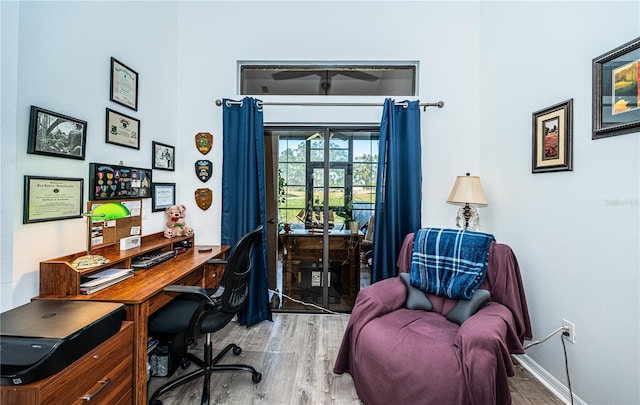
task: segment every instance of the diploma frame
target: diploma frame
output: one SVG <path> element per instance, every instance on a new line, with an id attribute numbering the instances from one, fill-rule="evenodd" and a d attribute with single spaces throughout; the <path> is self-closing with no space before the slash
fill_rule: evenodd
<path id="1" fill-rule="evenodd" d="M 152 183 L 152 212 L 162 211 L 171 206 L 175 205 L 176 183 Z"/>
<path id="2" fill-rule="evenodd" d="M 105 142 L 131 148 L 140 150 L 140 120 L 134 118 L 107 108 L 106 111 L 106 129 Z"/>
<path id="3" fill-rule="evenodd" d="M 110 83 L 110 100 L 121 105 L 136 111 L 138 110 L 138 73 L 111 56 Z"/>
<path id="4" fill-rule="evenodd" d="M 24 195 L 23 224 L 58 220 L 82 217 L 84 179 L 80 178 L 52 177 L 34 176 L 24 175 Z"/>

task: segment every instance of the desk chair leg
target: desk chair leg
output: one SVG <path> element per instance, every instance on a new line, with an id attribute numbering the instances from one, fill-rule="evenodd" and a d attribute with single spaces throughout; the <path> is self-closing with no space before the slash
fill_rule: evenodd
<path id="1" fill-rule="evenodd" d="M 241 364 L 215 364 L 227 353 L 232 350 L 234 355 L 241 355 L 242 349 L 235 344 L 230 344 L 223 349 L 214 359 L 212 355 L 213 351 L 211 338 L 211 334 L 206 334 L 204 348 L 204 361 L 190 353 L 186 353 L 185 356 L 202 368 L 200 368 L 165 384 L 154 392 L 149 401 L 149 405 L 160 405 L 163 403 L 156 398 L 177 387 L 187 383 L 199 377 L 204 376 L 202 397 L 201 400 L 202 405 L 209 405 L 210 397 L 210 381 L 212 372 L 225 371 L 247 371 L 251 373 L 253 383 L 259 383 L 263 375 L 250 366 Z"/>

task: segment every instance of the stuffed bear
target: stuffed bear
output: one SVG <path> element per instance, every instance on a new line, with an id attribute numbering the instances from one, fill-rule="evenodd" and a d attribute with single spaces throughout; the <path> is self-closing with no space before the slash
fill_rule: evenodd
<path id="1" fill-rule="evenodd" d="M 167 238 L 182 236 L 189 236 L 193 235 L 193 229 L 187 226 L 185 221 L 186 211 L 186 206 L 183 204 L 178 204 L 166 208 L 165 213 L 167 220 L 166 224 L 167 228 L 164 232 L 164 236 Z"/>

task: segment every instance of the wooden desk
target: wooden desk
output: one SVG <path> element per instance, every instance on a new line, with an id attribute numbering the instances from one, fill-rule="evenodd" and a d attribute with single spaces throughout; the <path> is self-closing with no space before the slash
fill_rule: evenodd
<path id="1" fill-rule="evenodd" d="M 280 237 L 284 248 L 282 257 L 283 263 L 283 292 L 288 295 L 304 301 L 316 299 L 322 287 L 319 283 L 318 272 L 322 272 L 323 244 L 323 233 L 309 230 L 293 230 L 289 232 L 280 232 Z M 335 272 L 336 280 L 331 279 L 339 293 L 339 297 L 330 297 L 330 307 L 336 309 L 344 309 L 348 310 L 352 308 L 360 286 L 360 246 L 363 236 L 362 231 L 352 235 L 349 230 L 331 230 L 329 234 L 328 253 L 330 265 L 329 272 Z M 340 302 L 332 302 L 332 298 L 340 298 Z M 323 302 L 313 302 L 318 305 Z M 310 290 L 319 291 L 315 293 Z"/>
<path id="2" fill-rule="evenodd" d="M 90 295 L 81 295 L 75 286 L 73 271 L 78 272 L 69 265 L 80 253 L 40 263 L 40 298 L 62 298 L 68 300 L 86 300 L 125 303 L 126 319 L 134 322 L 133 365 L 133 404 L 147 404 L 147 384 L 146 380 L 148 317 L 171 300 L 176 295 L 163 292 L 164 287 L 172 284 L 195 285 L 210 288 L 217 285 L 224 270 L 223 266 L 206 264 L 210 260 L 216 258 L 225 258 L 230 248 L 226 246 L 194 246 L 176 257 L 146 270 L 137 270 L 133 277 Z M 111 260 L 111 264 L 80 271 L 83 275 L 110 267 L 129 268 L 133 257 L 153 250 L 172 248 L 173 244 L 188 238 L 164 239 L 157 233 L 143 238 L 141 247 L 123 251 L 113 246 L 95 250 L 92 254 L 99 254 Z M 64 289 L 56 288 L 56 284 L 65 284 L 67 290 L 72 290 L 76 293 L 60 294 Z M 212 249 L 208 252 L 198 253 L 200 249 Z M 65 280 L 61 275 L 67 275 Z"/>

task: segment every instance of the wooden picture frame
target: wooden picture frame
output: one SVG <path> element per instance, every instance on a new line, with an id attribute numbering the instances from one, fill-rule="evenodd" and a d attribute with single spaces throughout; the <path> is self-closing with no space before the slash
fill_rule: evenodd
<path id="1" fill-rule="evenodd" d="M 162 211 L 171 206 L 175 205 L 176 187 L 176 183 L 152 183 L 152 212 Z"/>
<path id="2" fill-rule="evenodd" d="M 636 38 L 592 60 L 592 82 L 593 90 L 592 113 L 593 124 L 592 129 L 592 140 L 640 131 L 640 38 Z"/>
<path id="3" fill-rule="evenodd" d="M 59 157 L 64 158 L 84 160 L 85 158 L 87 126 L 87 122 L 35 106 L 31 106 L 30 113 L 30 117 L 27 153 Z"/>
<path id="4" fill-rule="evenodd" d="M 110 100 L 121 105 L 136 111 L 138 110 L 138 73 L 129 67 L 112 57 L 111 56 L 110 83 Z"/>
<path id="5" fill-rule="evenodd" d="M 147 168 L 141 168 L 101 163 L 90 163 L 89 168 L 89 188 L 88 201 L 122 199 L 147 198 L 151 198 L 152 170 Z"/>
<path id="6" fill-rule="evenodd" d="M 135 149 L 140 149 L 140 120 L 137 119 L 107 108 L 106 111 L 106 115 L 105 142 Z"/>
<path id="7" fill-rule="evenodd" d="M 173 146 L 154 141 L 152 141 L 152 168 L 154 169 L 174 171 L 175 169 L 175 147 Z"/>
<path id="8" fill-rule="evenodd" d="M 573 98 L 563 102 L 533 113 L 532 122 L 532 173 L 562 171 L 573 171 Z"/>
<path id="9" fill-rule="evenodd" d="M 24 175 L 24 191 L 23 224 L 58 220 L 82 217 L 84 179 L 80 178 L 37 176 Z"/>

